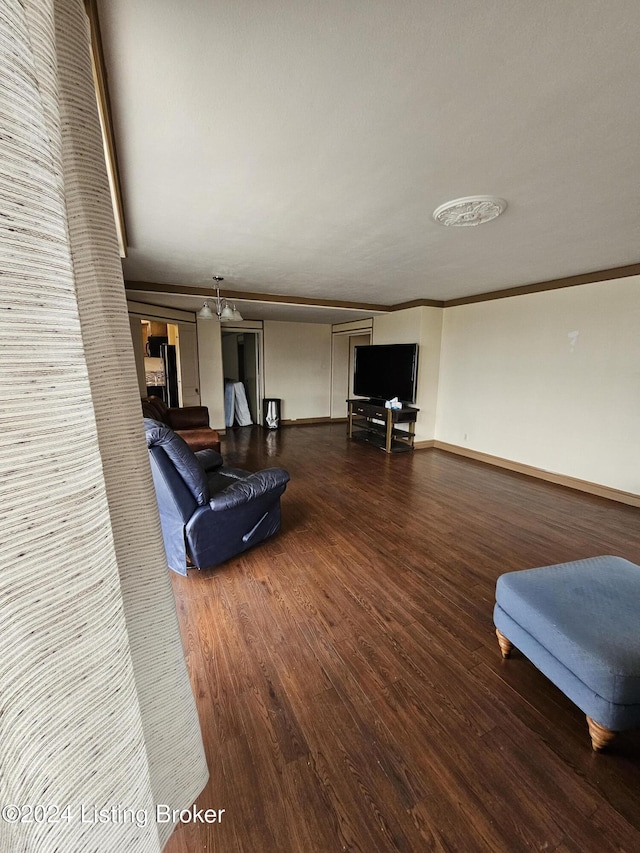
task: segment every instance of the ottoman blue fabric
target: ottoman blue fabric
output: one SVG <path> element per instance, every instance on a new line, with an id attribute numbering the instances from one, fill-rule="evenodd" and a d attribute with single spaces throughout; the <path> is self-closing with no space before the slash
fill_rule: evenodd
<path id="1" fill-rule="evenodd" d="M 548 567 L 508 573 L 497 579 L 494 619 L 496 627 L 588 716 L 607 728 L 617 731 L 640 725 L 640 567 L 619 557 L 602 556 Z"/>

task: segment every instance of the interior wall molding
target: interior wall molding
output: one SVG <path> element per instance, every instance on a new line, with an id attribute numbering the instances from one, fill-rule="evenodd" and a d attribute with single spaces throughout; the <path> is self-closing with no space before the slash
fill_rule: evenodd
<path id="1" fill-rule="evenodd" d="M 128 244 L 124 213 L 124 208 L 115 141 L 105 65 L 96 0 L 84 0 L 85 10 L 89 20 L 91 56 L 93 77 L 105 156 L 105 161 L 114 214 L 120 257 L 126 258 Z"/>
<path id="2" fill-rule="evenodd" d="M 264 331 L 264 321 L 260 320 L 243 320 L 241 321 L 224 321 L 220 324 L 223 331 L 241 332 L 248 331 Z"/>
<path id="3" fill-rule="evenodd" d="M 304 418 L 292 419 L 282 419 L 281 424 L 283 426 L 316 425 L 334 423 L 341 421 L 346 422 L 346 418 L 342 419 L 333 419 L 327 416 L 321 417 Z"/>
<path id="4" fill-rule="evenodd" d="M 127 300 L 128 313 L 134 315 L 147 319 L 170 320 L 176 320 L 196 324 L 196 314 L 192 312 L 145 303 L 129 300 Z"/>
<path id="5" fill-rule="evenodd" d="M 640 263 L 636 263 L 552 280 L 545 281 L 448 300 L 418 299 L 392 305 L 324 299 L 233 290 L 220 290 L 221 297 L 231 300 L 244 300 L 295 305 L 301 305 L 370 311 L 378 313 L 388 313 L 418 307 L 432 307 L 445 308 L 524 295 L 569 287 L 620 279 L 640 274 Z M 134 281 L 127 281 L 125 285 L 126 290 L 152 293 L 210 297 L 213 289 L 209 287 L 176 285 Z"/>
<path id="6" fill-rule="evenodd" d="M 640 263 L 612 268 L 546 281 L 473 295 L 456 299 L 446 300 L 443 304 L 444 308 L 523 295 L 551 290 L 619 279 L 636 275 L 640 275 Z"/>
<path id="7" fill-rule="evenodd" d="M 540 468 L 445 442 L 436 440 L 432 444 L 433 448 L 460 455 L 481 462 L 573 489 L 640 508 L 640 495 L 628 492 L 566 475 L 550 472 Z"/>
<path id="8" fill-rule="evenodd" d="M 373 327 L 373 317 L 359 320 L 349 321 L 345 323 L 335 324 L 332 325 L 332 334 L 352 334 L 359 331 L 371 331 Z"/>
<path id="9" fill-rule="evenodd" d="M 435 447 L 435 440 L 431 439 L 433 440 L 414 441 L 414 450 L 419 450 L 433 448 Z"/>
<path id="10" fill-rule="evenodd" d="M 388 310 L 395 311 L 403 310 L 418 307 L 433 307 L 442 308 L 446 307 L 446 302 L 441 300 L 425 299 L 418 299 L 392 305 Z"/>
<path id="11" fill-rule="evenodd" d="M 391 306 L 378 304 L 326 299 L 235 290 L 220 289 L 220 297 L 229 300 L 243 300 L 270 303 L 324 307 L 329 307 L 380 312 L 386 313 L 392 310 Z M 212 297 L 213 287 L 174 285 L 135 281 L 126 281 L 125 288 L 129 291 L 142 291 L 152 293 Z"/>

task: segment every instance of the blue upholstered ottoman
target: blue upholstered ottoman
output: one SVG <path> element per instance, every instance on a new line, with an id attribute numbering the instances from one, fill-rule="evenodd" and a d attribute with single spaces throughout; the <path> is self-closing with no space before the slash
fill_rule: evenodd
<path id="1" fill-rule="evenodd" d="M 514 645 L 586 714 L 594 750 L 602 749 L 618 731 L 640 726 L 640 567 L 624 559 L 611 556 L 602 556 L 584 560 L 504 574 L 497 580 L 494 622 L 503 657 L 508 657 Z"/>

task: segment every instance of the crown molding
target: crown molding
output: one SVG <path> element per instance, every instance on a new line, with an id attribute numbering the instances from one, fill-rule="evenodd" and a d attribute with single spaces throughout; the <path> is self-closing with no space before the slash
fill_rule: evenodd
<path id="1" fill-rule="evenodd" d="M 617 267 L 556 279 L 500 290 L 492 291 L 444 301 L 443 307 L 449 307 L 506 298 L 557 289 L 582 285 L 624 278 L 640 274 L 640 263 Z"/>
<path id="2" fill-rule="evenodd" d="M 176 320 L 196 324 L 196 313 L 183 310 L 154 305 L 155 304 L 129 300 L 127 300 L 128 313 L 142 318 L 166 320 Z"/>
<path id="3" fill-rule="evenodd" d="M 396 311 L 417 307 L 433 307 L 442 308 L 446 306 L 446 302 L 442 300 L 426 299 L 417 299 L 409 301 L 395 304 L 389 307 L 389 310 Z"/>
<path id="4" fill-rule="evenodd" d="M 379 304 L 314 298 L 289 295 L 282 295 L 257 292 L 230 290 L 220 288 L 220 297 L 229 300 L 243 300 L 260 302 L 310 306 L 317 307 L 329 307 L 369 311 L 386 312 L 393 310 L 392 306 Z M 211 297 L 215 295 L 211 287 L 197 286 L 171 285 L 148 282 L 127 281 L 124 288 L 128 291 L 142 291 L 151 293 Z"/>
<path id="5" fill-rule="evenodd" d="M 329 307 L 386 313 L 418 307 L 428 307 L 445 308 L 494 300 L 624 278 L 640 274 L 640 263 L 636 263 L 562 278 L 545 281 L 448 300 L 418 299 L 392 305 L 348 301 L 244 291 L 221 289 L 220 296 L 228 300 L 246 300 L 259 302 L 322 307 Z M 126 281 L 125 285 L 126 291 L 138 291 L 150 293 L 206 297 L 212 298 L 212 287 L 175 285 L 135 281 Z"/>

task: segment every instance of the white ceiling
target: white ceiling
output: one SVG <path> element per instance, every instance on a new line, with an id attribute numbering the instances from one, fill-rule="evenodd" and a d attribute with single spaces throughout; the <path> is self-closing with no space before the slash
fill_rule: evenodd
<path id="1" fill-rule="evenodd" d="M 640 84 L 639 0 L 266 0 L 104 0 L 99 5 L 129 241 L 124 268 L 127 280 L 203 286 L 219 273 L 230 290 L 385 304 L 421 299 L 447 299 L 639 262 Z M 509 202 L 501 218 L 474 228 L 446 228 L 432 221 L 432 211 L 444 201 L 471 194 L 496 194 Z"/>

